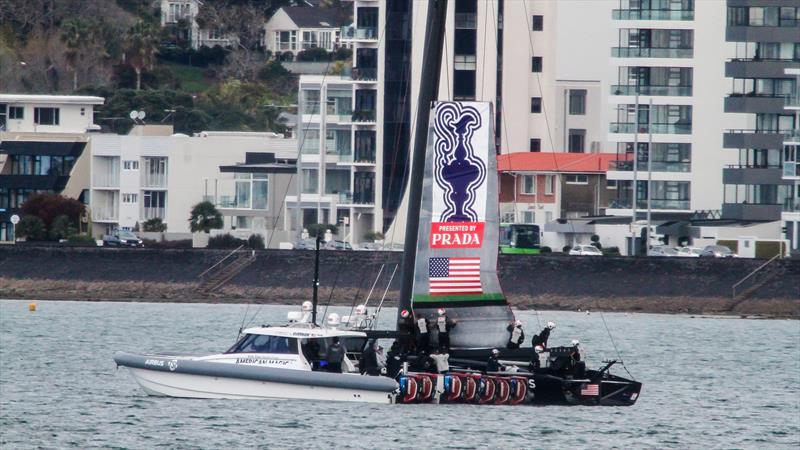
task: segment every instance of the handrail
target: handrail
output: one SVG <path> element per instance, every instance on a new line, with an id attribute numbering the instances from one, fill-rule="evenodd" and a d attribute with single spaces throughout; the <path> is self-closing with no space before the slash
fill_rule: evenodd
<path id="1" fill-rule="evenodd" d="M 746 276 L 732 286 L 732 298 L 735 299 L 736 297 L 736 290 L 738 286 L 739 286 L 775 260 L 782 256 L 782 250 L 770 259 L 751 272 Z"/>
<path id="2" fill-rule="evenodd" d="M 244 247 L 244 243 L 232 251 L 226 256 L 206 270 L 199 275 L 198 274 L 198 278 L 201 278 L 212 270 L 218 266 L 223 262 L 232 256 L 237 252 Z"/>

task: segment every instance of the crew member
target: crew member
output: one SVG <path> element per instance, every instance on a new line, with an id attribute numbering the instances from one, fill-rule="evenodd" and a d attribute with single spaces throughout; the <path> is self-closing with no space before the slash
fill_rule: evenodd
<path id="1" fill-rule="evenodd" d="M 511 323 L 510 323 L 507 329 L 510 333 L 509 342 L 508 340 L 507 347 L 509 349 L 515 349 L 519 348 L 524 341 L 525 337 L 521 321 L 517 320 Z"/>
<path id="2" fill-rule="evenodd" d="M 570 354 L 571 357 L 574 362 L 578 362 L 581 361 L 581 357 L 579 347 L 580 343 L 579 340 L 575 339 L 571 341 L 571 344 L 573 348 Z"/>
<path id="3" fill-rule="evenodd" d="M 555 327 L 555 323 L 550 320 L 547 325 L 541 332 L 539 335 L 535 335 L 532 340 L 532 346 L 535 347 L 540 344 L 545 350 L 547 347 L 547 342 L 549 338 L 551 332 Z"/>
<path id="4" fill-rule="evenodd" d="M 427 352 L 429 346 L 430 338 L 430 334 L 428 328 L 428 320 L 424 316 L 420 316 L 416 318 L 415 324 L 417 328 L 417 353 Z"/>
<path id="5" fill-rule="evenodd" d="M 437 372 L 441 374 L 445 373 L 449 371 L 449 355 L 444 347 L 439 349 L 429 356 L 434 361 Z"/>
<path id="6" fill-rule="evenodd" d="M 319 344 L 316 339 L 308 339 L 305 345 L 301 346 L 303 353 L 307 360 L 312 366 L 312 370 L 317 370 L 319 363 L 319 354 L 320 348 Z"/>
<path id="7" fill-rule="evenodd" d="M 439 348 L 444 350 L 445 353 L 449 351 L 450 343 L 449 333 L 452 328 L 456 326 L 456 322 L 447 317 L 445 308 L 438 308 L 438 316 L 436 324 L 438 332 L 438 336 Z"/>
<path id="8" fill-rule="evenodd" d="M 540 355 L 544 350 L 543 346 L 538 345 L 534 347 L 534 351 L 532 357 L 530 366 L 532 370 L 535 370 L 541 368 Z"/>
<path id="9" fill-rule="evenodd" d="M 499 361 L 499 353 L 500 353 L 498 349 L 493 349 L 489 358 L 487 362 L 486 368 L 486 372 L 498 372 L 502 370 L 502 366 Z"/>
<path id="10" fill-rule="evenodd" d="M 340 343 L 339 337 L 333 337 L 332 342 L 328 347 L 327 352 L 328 371 L 338 373 L 342 373 L 342 362 L 345 356 L 345 351 L 344 347 Z"/>
<path id="11" fill-rule="evenodd" d="M 363 353 L 362 358 L 363 363 L 359 371 L 363 374 L 365 373 L 368 375 L 375 376 L 380 375 L 380 369 L 378 362 L 376 350 L 378 346 L 377 341 L 374 340 L 368 343 L 367 347 Z"/>
<path id="12" fill-rule="evenodd" d="M 403 355 L 401 352 L 401 347 L 399 342 L 395 341 L 392 345 L 387 355 L 387 375 L 392 378 L 395 378 L 400 371 L 402 367 L 403 361 Z"/>

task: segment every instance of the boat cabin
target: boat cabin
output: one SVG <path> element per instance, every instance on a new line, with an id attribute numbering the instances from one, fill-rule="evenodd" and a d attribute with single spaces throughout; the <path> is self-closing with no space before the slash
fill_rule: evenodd
<path id="1" fill-rule="evenodd" d="M 255 327 L 244 330 L 243 335 L 228 351 L 221 355 L 208 356 L 208 360 L 237 364 L 255 365 L 288 369 L 322 371 L 327 370 L 327 350 L 333 342 L 334 338 L 338 337 L 346 352 L 346 357 L 342 364 L 342 372 L 358 372 L 354 362 L 361 351 L 366 340 L 366 334 L 362 332 L 327 328 L 319 328 L 307 323 L 295 323 L 287 326 L 275 327 Z"/>

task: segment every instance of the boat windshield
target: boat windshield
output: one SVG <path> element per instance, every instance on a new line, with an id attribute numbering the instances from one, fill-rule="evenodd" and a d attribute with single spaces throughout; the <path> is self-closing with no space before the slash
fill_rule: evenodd
<path id="1" fill-rule="evenodd" d="M 296 338 L 273 336 L 254 334 L 248 334 L 229 350 L 227 353 L 267 353 L 290 354 L 296 354 L 298 351 Z"/>

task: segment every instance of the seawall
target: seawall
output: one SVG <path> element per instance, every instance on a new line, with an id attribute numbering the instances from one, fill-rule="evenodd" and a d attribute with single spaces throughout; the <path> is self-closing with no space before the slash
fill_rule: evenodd
<path id="1" fill-rule="evenodd" d="M 779 260 L 773 264 L 777 274 L 748 299 L 731 300 L 731 286 L 765 262 L 761 260 L 735 259 L 585 257 L 530 255 L 500 255 L 499 268 L 501 283 L 510 303 L 519 308 L 557 309 L 591 309 L 662 312 L 757 314 L 800 317 L 800 260 Z M 197 290 L 198 275 L 225 255 L 227 251 L 184 249 L 125 249 L 17 246 L 0 246 L 0 298 L 161 301 L 207 301 L 278 303 L 293 303 L 310 298 L 314 254 L 310 251 L 258 251 L 256 261 L 218 292 L 207 294 Z M 321 302 L 351 303 L 366 296 L 380 272 L 370 303 L 378 302 L 387 286 L 386 304 L 393 304 L 398 295 L 400 270 L 389 283 L 393 269 L 400 262 L 401 252 L 324 251 L 321 255 Z"/>

